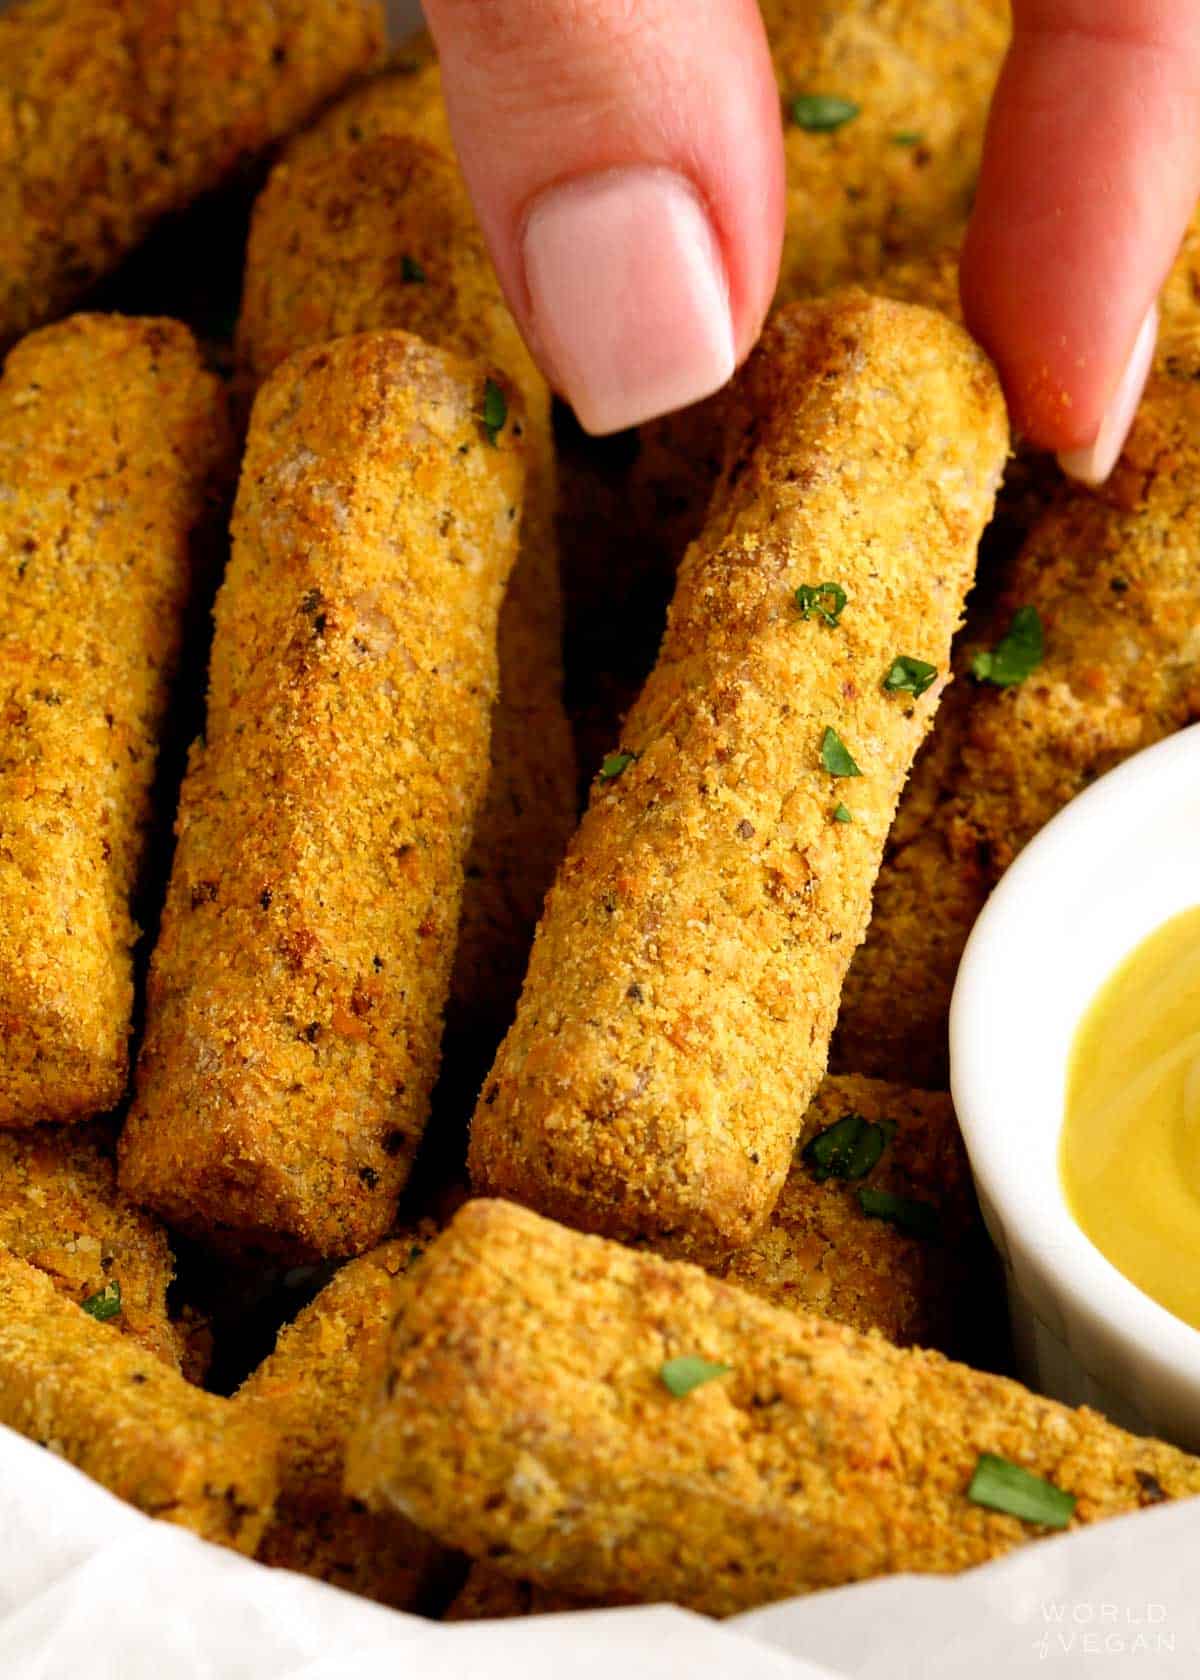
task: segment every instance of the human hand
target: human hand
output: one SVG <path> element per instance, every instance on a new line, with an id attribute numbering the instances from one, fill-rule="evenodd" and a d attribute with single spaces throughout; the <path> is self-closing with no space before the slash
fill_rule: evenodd
<path id="1" fill-rule="evenodd" d="M 777 279 L 784 209 L 780 104 L 755 0 L 705 0 L 702 21 L 684 0 L 425 0 L 442 61 L 447 101 L 464 167 L 510 304 L 547 373 L 590 431 L 610 432 L 702 398 L 723 384 L 756 339 Z M 1034 445 L 1057 451 L 1066 470 L 1092 482 L 1106 477 L 1119 452 L 1153 357 L 1158 295 L 1200 188 L 1200 5 L 1183 0 L 1014 0 L 1014 40 L 995 99 L 976 207 L 962 256 L 965 318 L 1001 369 L 1015 427 Z"/>

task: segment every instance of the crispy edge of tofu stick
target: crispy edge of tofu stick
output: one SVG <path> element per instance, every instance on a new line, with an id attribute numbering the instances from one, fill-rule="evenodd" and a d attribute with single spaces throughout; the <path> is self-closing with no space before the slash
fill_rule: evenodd
<path id="1" fill-rule="evenodd" d="M 210 1240 L 259 1244 L 299 1258 L 364 1251 L 387 1232 L 423 1132 L 438 1059 L 467 848 L 487 777 L 489 723 L 496 682 L 495 620 L 516 545 L 525 470 L 521 403 L 502 377 L 398 332 L 351 336 L 298 354 L 273 374 L 257 398 L 234 520 L 234 550 L 216 606 L 206 739 L 195 746 L 182 791 L 171 882 L 151 971 L 137 1095 L 119 1146 L 123 1187 L 176 1225 Z"/>
<path id="2" fill-rule="evenodd" d="M 586 1229 L 667 1243 L 704 1261 L 746 1244 L 767 1218 L 787 1174 L 804 1111 L 821 1079 L 845 969 L 865 930 L 875 874 L 903 781 L 933 714 L 1007 447 L 1007 422 L 993 369 L 960 329 L 930 312 L 853 293 L 778 314 L 735 389 L 725 470 L 703 533 L 685 558 L 658 663 L 627 721 L 618 753 L 607 763 L 545 907 L 515 1022 L 486 1081 L 471 1129 L 470 1168 L 477 1190 L 510 1196 Z M 899 655 L 927 662 L 920 694 L 884 689 Z"/>
<path id="3" fill-rule="evenodd" d="M 982 1454 L 1000 1456 L 1073 1498 L 1072 1527 L 1200 1491 L 1200 1461 L 1161 1442 L 1133 1437 L 1086 1409 L 1075 1411 L 925 1350 L 903 1350 L 822 1319 L 780 1310 L 692 1266 L 567 1230 L 508 1202 L 468 1203 L 421 1261 L 401 1302 L 382 1384 L 350 1447 L 347 1486 L 378 1509 L 391 1509 L 519 1579 L 591 1599 L 623 1592 L 720 1616 L 808 1591 L 897 1572 L 952 1573 L 1002 1554 L 1048 1530 L 974 1500 L 967 1493 Z"/>
<path id="4" fill-rule="evenodd" d="M 253 1554 L 270 1517 L 276 1482 L 270 1432 L 226 1400 L 204 1393 L 127 1339 L 113 1334 L 57 1291 L 49 1277 L 0 1248 L 0 1422 L 46 1447 L 143 1512 L 175 1523 L 211 1541 Z"/>

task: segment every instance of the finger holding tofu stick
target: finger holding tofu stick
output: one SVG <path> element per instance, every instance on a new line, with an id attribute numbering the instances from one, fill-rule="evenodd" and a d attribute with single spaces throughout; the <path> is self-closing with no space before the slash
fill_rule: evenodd
<path id="1" fill-rule="evenodd" d="M 487 773 L 489 719 L 497 681 L 496 620 L 518 533 L 525 470 L 520 403 L 499 376 L 398 333 L 373 333 L 300 353 L 268 379 L 255 404 L 234 523 L 232 559 L 216 605 L 206 739 L 194 747 L 181 798 L 172 878 L 150 977 L 136 1100 L 121 1138 L 121 1180 L 131 1195 L 196 1235 L 303 1257 L 361 1252 L 386 1233 L 421 1136 L 437 1060 L 467 849 Z"/>
<path id="2" fill-rule="evenodd" d="M 378 1508 L 388 1508 L 519 1579 L 595 1600 L 626 1591 L 720 1617 L 801 1593 L 895 1572 L 951 1573 L 998 1556 L 1053 1529 L 1090 1523 L 1163 1500 L 1200 1494 L 1200 1460 L 1156 1441 L 1134 1438 L 1088 1410 L 1071 1411 L 1013 1383 L 810 1316 L 781 1311 L 689 1265 L 567 1230 L 509 1203 L 478 1202 L 467 1205 L 419 1264 L 399 1307 L 383 1382 L 350 1448 L 347 1486 Z"/>
<path id="3" fill-rule="evenodd" d="M 0 392 L 0 1127 L 85 1119 L 113 1108 L 125 1092 L 133 996 L 131 900 L 144 859 L 157 754 L 196 574 L 203 569 L 233 471 L 232 440 L 219 381 L 205 369 L 188 330 L 171 321 L 85 314 L 29 336 L 7 357 Z"/>
<path id="4" fill-rule="evenodd" d="M 684 560 L 658 662 L 602 772 L 542 917 L 516 1019 L 486 1082 L 473 1121 L 469 1164 L 476 1189 L 526 1202 L 583 1229 L 656 1241 L 708 1261 L 748 1242 L 767 1217 L 785 1179 L 804 1112 L 822 1075 L 845 968 L 865 929 L 875 873 L 900 789 L 932 716 L 1008 445 L 1003 403 L 989 363 L 957 327 L 920 309 L 850 293 L 824 304 L 792 307 L 776 317 L 734 391 L 726 462 L 704 532 Z"/>

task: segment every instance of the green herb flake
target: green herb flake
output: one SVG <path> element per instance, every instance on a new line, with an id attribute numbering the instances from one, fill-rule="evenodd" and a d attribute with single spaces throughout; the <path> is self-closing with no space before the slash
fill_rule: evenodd
<path id="1" fill-rule="evenodd" d="M 801 585 L 795 591 L 794 602 L 803 620 L 808 621 L 814 613 L 830 628 L 837 628 L 848 598 L 845 591 L 838 583 L 826 582 L 816 585 Z"/>
<path id="2" fill-rule="evenodd" d="M 729 1372 L 733 1368 L 726 1364 L 710 1362 L 696 1355 L 683 1355 L 668 1361 L 660 1368 L 659 1377 L 664 1385 L 674 1397 L 681 1398 L 704 1384 Z"/>
<path id="3" fill-rule="evenodd" d="M 498 437 L 508 418 L 508 406 L 505 394 L 501 387 L 489 378 L 486 382 L 482 415 L 482 419 L 489 443 L 496 447 Z"/>
<path id="4" fill-rule="evenodd" d="M 860 777 L 862 772 L 837 733 L 832 728 L 826 727 L 820 748 L 822 764 L 828 773 L 838 778 Z"/>
<path id="5" fill-rule="evenodd" d="M 844 803 L 839 803 L 834 809 L 833 814 L 834 821 L 845 824 L 854 822 L 852 814 Z"/>
<path id="6" fill-rule="evenodd" d="M 792 98 L 790 109 L 793 124 L 809 133 L 826 133 L 835 131 L 856 118 L 860 113 L 860 106 L 855 102 L 835 95 L 821 94 L 803 94 Z"/>
<path id="7" fill-rule="evenodd" d="M 896 1128 L 894 1122 L 884 1120 L 877 1124 L 869 1122 L 859 1113 L 849 1112 L 832 1125 L 816 1135 L 803 1150 L 802 1156 L 817 1183 L 824 1183 L 829 1179 L 856 1180 L 866 1176 L 875 1166 L 894 1137 Z"/>
<path id="8" fill-rule="evenodd" d="M 972 1502 L 1048 1528 L 1061 1529 L 1067 1527 L 1076 1507 L 1076 1498 L 1048 1481 L 997 1455 L 981 1453 L 966 1495 Z"/>
<path id="9" fill-rule="evenodd" d="M 631 764 L 635 762 L 638 755 L 631 752 L 621 751 L 606 756 L 602 762 L 598 779 L 602 782 L 612 781 L 620 777 Z"/>
<path id="10" fill-rule="evenodd" d="M 83 1311 L 99 1321 L 106 1321 L 120 1315 L 122 1308 L 121 1291 L 119 1281 L 113 1279 L 103 1289 L 84 1300 L 81 1305 Z"/>
<path id="11" fill-rule="evenodd" d="M 940 1236 L 940 1222 L 937 1210 L 929 1203 L 865 1186 L 857 1194 L 863 1214 L 892 1224 L 905 1234 L 935 1241 Z"/>
<path id="12" fill-rule="evenodd" d="M 938 675 L 937 667 L 911 656 L 901 655 L 894 660 L 883 681 L 883 689 L 888 692 L 902 692 L 919 698 L 932 686 Z"/>
<path id="13" fill-rule="evenodd" d="M 993 649 L 979 651 L 972 660 L 972 673 L 977 680 L 1002 687 L 1014 686 L 1024 681 L 1042 662 L 1044 654 L 1044 634 L 1040 615 L 1034 606 L 1023 606 L 1014 613 L 1009 628 Z"/>
<path id="14" fill-rule="evenodd" d="M 918 146 L 924 139 L 923 131 L 917 130 L 902 130 L 893 134 L 891 138 L 893 144 L 899 147 L 910 148 Z"/>
<path id="15" fill-rule="evenodd" d="M 423 267 L 413 258 L 407 254 L 403 254 L 401 261 L 401 274 L 402 282 L 406 284 L 425 284 L 427 280 L 427 274 Z"/>

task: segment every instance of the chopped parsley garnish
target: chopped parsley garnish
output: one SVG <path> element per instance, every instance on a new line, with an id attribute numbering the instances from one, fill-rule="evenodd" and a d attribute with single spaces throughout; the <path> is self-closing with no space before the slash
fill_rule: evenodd
<path id="1" fill-rule="evenodd" d="M 870 1123 L 860 1114 L 849 1112 L 832 1125 L 816 1135 L 803 1150 L 802 1157 L 809 1167 L 816 1182 L 823 1183 L 830 1179 L 855 1180 L 866 1176 L 878 1162 L 896 1132 L 895 1122 Z"/>
<path id="2" fill-rule="evenodd" d="M 413 258 L 407 254 L 403 254 L 401 261 L 401 277 L 404 284 L 425 284 L 427 280 L 427 275 L 423 267 Z"/>
<path id="3" fill-rule="evenodd" d="M 790 109 L 792 120 L 797 126 L 808 132 L 823 133 L 835 131 L 854 119 L 860 114 L 860 106 L 854 102 L 836 95 L 820 94 L 803 94 L 793 98 Z"/>
<path id="4" fill-rule="evenodd" d="M 826 771 L 836 777 L 844 778 L 861 776 L 862 772 L 837 733 L 832 728 L 826 727 L 821 744 L 821 761 Z"/>
<path id="5" fill-rule="evenodd" d="M 936 1209 L 929 1203 L 869 1187 L 863 1187 L 858 1194 L 860 1206 L 865 1215 L 891 1223 L 907 1235 L 935 1240 L 940 1234 L 939 1216 Z"/>
<path id="6" fill-rule="evenodd" d="M 606 782 L 614 780 L 621 776 L 624 772 L 636 759 L 638 755 L 631 752 L 621 751 L 606 756 L 603 761 L 599 773 L 599 781 Z"/>
<path id="7" fill-rule="evenodd" d="M 807 622 L 814 612 L 829 627 L 837 627 L 842 613 L 847 604 L 847 595 L 840 585 L 832 581 L 815 585 L 801 585 L 796 589 L 794 597 L 795 604 L 802 618 Z"/>
<path id="8" fill-rule="evenodd" d="M 486 382 L 482 415 L 483 424 L 490 443 L 495 447 L 499 434 L 506 422 L 508 415 L 507 399 L 502 388 L 489 378 Z"/>
<path id="9" fill-rule="evenodd" d="M 1048 1481 L 997 1455 L 981 1453 L 966 1495 L 972 1502 L 1045 1527 L 1060 1529 L 1067 1527 L 1075 1509 L 1076 1498 Z"/>
<path id="10" fill-rule="evenodd" d="M 103 1289 L 84 1300 L 81 1304 L 82 1310 L 98 1321 L 105 1321 L 120 1315 L 122 1308 L 120 1282 L 113 1278 Z"/>
<path id="11" fill-rule="evenodd" d="M 850 823 L 854 820 L 852 814 L 847 807 L 843 803 L 839 803 L 834 809 L 833 814 L 834 821 L 841 823 Z"/>
<path id="12" fill-rule="evenodd" d="M 992 650 L 982 650 L 972 659 L 972 673 L 977 680 L 1003 687 L 1014 686 L 1022 682 L 1041 664 L 1044 653 L 1044 637 L 1042 623 L 1036 607 L 1024 606 L 1015 611 L 1008 630 Z"/>
<path id="13" fill-rule="evenodd" d="M 911 656 L 903 655 L 895 659 L 883 681 L 884 690 L 890 692 L 903 692 L 919 697 L 927 691 L 937 678 L 938 672 L 936 666 Z"/>
<path id="14" fill-rule="evenodd" d="M 675 1398 L 684 1397 L 698 1387 L 729 1372 L 732 1368 L 727 1364 L 710 1362 L 696 1355 L 683 1355 L 666 1362 L 659 1371 L 660 1380 Z"/>
<path id="15" fill-rule="evenodd" d="M 924 137 L 923 131 L 915 130 L 901 130 L 892 135 L 892 143 L 897 146 L 911 148 L 920 144 Z"/>

